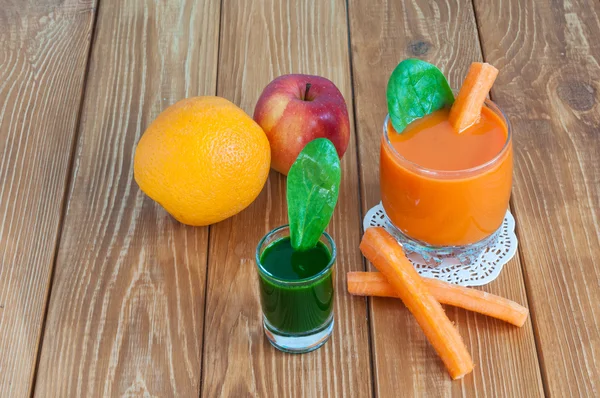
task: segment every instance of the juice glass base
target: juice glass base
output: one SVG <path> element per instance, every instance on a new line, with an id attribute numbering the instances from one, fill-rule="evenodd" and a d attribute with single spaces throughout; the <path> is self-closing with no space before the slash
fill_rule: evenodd
<path id="1" fill-rule="evenodd" d="M 399 229 L 388 221 L 388 225 L 393 232 L 392 234 L 403 247 L 404 251 L 408 254 L 415 253 L 421 256 L 429 266 L 438 266 L 446 259 L 452 259 L 455 263 L 457 260 L 460 264 L 467 265 L 474 263 L 484 251 L 493 246 L 497 241 L 501 231 L 501 227 L 489 236 L 480 241 L 468 245 L 458 246 L 433 246 L 414 239 L 406 235 Z"/>
<path id="2" fill-rule="evenodd" d="M 289 353 L 294 353 L 298 354 L 310 352 L 319 348 L 329 339 L 332 333 L 334 324 L 333 315 L 326 324 L 315 330 L 306 333 L 298 334 L 290 334 L 279 331 L 268 323 L 267 319 L 263 317 L 263 323 L 265 334 L 270 343 L 276 348 L 281 351 Z"/>

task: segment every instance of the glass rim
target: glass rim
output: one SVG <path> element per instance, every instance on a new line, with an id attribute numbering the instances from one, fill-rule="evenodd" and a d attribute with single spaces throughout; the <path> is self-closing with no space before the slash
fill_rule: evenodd
<path id="1" fill-rule="evenodd" d="M 458 178 L 470 176 L 495 164 L 502 158 L 507 151 L 511 143 L 512 137 L 512 128 L 509 120 L 504 111 L 494 102 L 490 99 L 486 98 L 484 105 L 491 109 L 495 113 L 500 116 L 502 121 L 506 124 L 507 130 L 507 136 L 504 144 L 498 153 L 490 160 L 480 165 L 465 169 L 457 170 L 438 170 L 425 167 L 407 159 L 396 150 L 390 141 L 388 134 L 388 125 L 390 121 L 389 113 L 386 115 L 383 126 L 383 135 L 386 146 L 392 153 L 393 156 L 404 164 L 408 165 L 413 170 L 432 177 L 454 177 Z M 456 94 L 458 90 L 451 90 Z"/>
<path id="2" fill-rule="evenodd" d="M 289 224 L 286 224 L 273 229 L 263 236 L 256 247 L 255 256 L 255 262 L 260 274 L 263 274 L 276 283 L 289 286 L 290 285 L 296 286 L 309 284 L 320 279 L 328 273 L 332 268 L 335 262 L 337 255 L 337 249 L 333 239 L 325 230 L 320 237 L 325 237 L 331 247 L 331 257 L 327 266 L 316 274 L 307 278 L 292 280 L 281 278 L 274 275 L 264 268 L 260 260 L 260 250 L 268 238 L 276 233 L 289 228 Z"/>

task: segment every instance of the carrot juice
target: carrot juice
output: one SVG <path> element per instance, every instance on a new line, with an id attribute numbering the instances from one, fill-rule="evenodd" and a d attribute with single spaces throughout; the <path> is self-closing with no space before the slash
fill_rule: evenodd
<path id="1" fill-rule="evenodd" d="M 386 118 L 381 146 L 380 181 L 382 204 L 392 223 L 406 236 L 429 246 L 465 246 L 484 240 L 496 232 L 501 225 L 508 207 L 512 183 L 513 157 L 510 128 L 508 122 L 500 110 L 490 101 L 485 101 L 479 122 L 458 134 L 448 122 L 449 110 L 444 108 L 411 123 L 399 135 Z"/>

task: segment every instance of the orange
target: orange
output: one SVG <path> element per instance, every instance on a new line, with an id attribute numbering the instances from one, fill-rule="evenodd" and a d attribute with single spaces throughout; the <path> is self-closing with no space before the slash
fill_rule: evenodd
<path id="1" fill-rule="evenodd" d="M 134 161 L 134 177 L 142 191 L 165 208 L 173 217 L 184 224 L 202 226 L 219 222 L 240 212 L 254 201 L 262 189 L 268 176 L 270 165 L 270 147 L 267 137 L 259 125 L 241 109 L 225 99 L 217 97 L 196 97 L 182 100 L 164 110 L 147 129 L 141 138 L 136 149 Z"/>

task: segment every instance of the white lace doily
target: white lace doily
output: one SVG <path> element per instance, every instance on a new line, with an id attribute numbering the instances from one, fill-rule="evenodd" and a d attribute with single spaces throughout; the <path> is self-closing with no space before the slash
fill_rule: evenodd
<path id="1" fill-rule="evenodd" d="M 479 286 L 487 284 L 497 278 L 503 267 L 516 253 L 518 241 L 514 232 L 515 222 L 511 212 L 507 211 L 496 243 L 484 250 L 472 264 L 462 264 L 457 260 L 450 258 L 446 258 L 437 266 L 428 265 L 421 255 L 412 252 L 407 256 L 421 276 L 435 278 L 447 282 L 465 286 Z M 377 226 L 384 228 L 394 236 L 393 228 L 381 204 L 378 204 L 367 212 L 363 222 L 364 229 Z"/>

